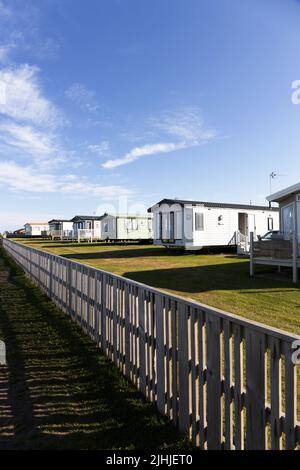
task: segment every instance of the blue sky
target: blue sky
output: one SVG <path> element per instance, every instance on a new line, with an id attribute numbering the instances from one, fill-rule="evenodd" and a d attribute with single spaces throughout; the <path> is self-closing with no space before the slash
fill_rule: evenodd
<path id="1" fill-rule="evenodd" d="M 0 0 L 0 230 L 17 228 L 27 221 L 43 221 L 55 217 L 70 217 L 82 213 L 101 213 L 105 210 L 142 210 L 164 197 L 247 203 L 264 203 L 269 190 L 269 173 L 274 170 L 283 175 L 273 179 L 273 190 L 298 182 L 300 166 L 300 106 L 292 102 L 292 82 L 300 79 L 300 2 L 288 0 L 138 0 Z"/>

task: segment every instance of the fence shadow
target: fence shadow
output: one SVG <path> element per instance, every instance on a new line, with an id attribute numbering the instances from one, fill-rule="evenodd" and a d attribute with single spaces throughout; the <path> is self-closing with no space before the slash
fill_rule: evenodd
<path id="1" fill-rule="evenodd" d="M 27 280 L 14 263 L 8 260 L 11 270 L 11 274 L 5 285 L 0 288 L 2 329 L 7 348 L 9 380 L 8 385 L 12 416 L 11 421 L 16 431 L 14 437 L 9 443 L 3 440 L 1 445 L 15 449 L 142 449 L 167 447 L 172 448 L 188 448 L 186 441 L 166 419 L 160 416 L 152 404 L 147 403 L 91 341 L 70 318 L 58 310 L 51 301 Z"/>

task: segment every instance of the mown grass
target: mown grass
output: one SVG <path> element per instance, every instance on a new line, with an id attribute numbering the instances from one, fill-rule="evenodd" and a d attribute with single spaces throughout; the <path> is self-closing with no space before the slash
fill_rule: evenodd
<path id="1" fill-rule="evenodd" d="M 249 275 L 249 260 L 244 257 L 237 257 L 234 253 L 220 254 L 180 254 L 164 248 L 146 245 L 122 244 L 93 244 L 29 239 L 21 241 L 31 246 L 44 250 L 142 282 L 152 286 L 168 290 L 174 293 L 188 297 L 200 302 L 285 330 L 300 334 L 300 289 L 291 282 L 291 276 L 289 271 L 279 274 L 269 267 L 256 267 L 257 275 L 251 279 Z"/>
<path id="2" fill-rule="evenodd" d="M 68 316 L 59 311 L 45 295 L 27 279 L 20 269 L 0 249 L 0 338 L 5 341 L 7 349 L 7 366 L 0 366 L 0 449 L 157 449 L 162 448 L 187 449 L 190 445 L 165 418 L 159 415 L 153 405 L 147 403 L 91 341 Z"/>

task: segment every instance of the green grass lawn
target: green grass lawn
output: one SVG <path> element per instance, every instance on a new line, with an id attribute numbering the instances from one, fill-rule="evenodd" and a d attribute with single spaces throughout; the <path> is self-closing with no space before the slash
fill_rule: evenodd
<path id="1" fill-rule="evenodd" d="M 300 288 L 292 284 L 290 273 L 278 274 L 268 267 L 256 267 L 258 275 L 253 278 L 249 278 L 249 262 L 247 258 L 237 257 L 234 253 L 220 254 L 179 254 L 165 248 L 148 245 L 96 244 L 80 244 L 76 243 L 35 239 L 21 240 L 28 245 L 44 250 L 111 272 L 184 296 L 188 297 L 200 302 L 285 330 L 300 334 Z"/>
<path id="2" fill-rule="evenodd" d="M 0 366 L 0 449 L 157 449 L 161 448 L 186 449 L 191 446 L 167 420 L 160 416 L 153 406 L 143 400 L 139 394 L 70 318 L 59 310 L 25 275 L 0 249 L 0 338 L 5 341 L 7 349 L 7 366 Z"/>

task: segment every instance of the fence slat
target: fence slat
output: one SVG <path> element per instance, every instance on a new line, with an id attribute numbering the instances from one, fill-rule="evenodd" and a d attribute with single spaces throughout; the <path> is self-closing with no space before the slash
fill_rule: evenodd
<path id="1" fill-rule="evenodd" d="M 189 432 L 190 422 L 190 405 L 189 382 L 189 364 L 188 343 L 189 339 L 188 334 L 188 309 L 186 305 L 180 302 L 178 305 L 178 328 L 179 332 L 178 339 L 178 349 L 179 371 L 179 429 L 185 432 Z"/>
<path id="2" fill-rule="evenodd" d="M 178 336 L 177 321 L 178 317 L 176 314 L 176 305 L 174 301 L 171 301 L 171 324 L 172 346 L 172 418 L 173 422 L 177 427 L 178 419 L 178 377 L 177 373 L 178 369 L 178 357 L 177 353 L 178 347 Z"/>
<path id="3" fill-rule="evenodd" d="M 139 325 L 138 327 L 139 335 L 139 386 L 140 390 L 145 397 L 146 393 L 146 373 L 145 350 L 145 307 L 144 290 L 139 288 L 138 297 L 138 313 L 139 317 L 138 321 Z"/>
<path id="4" fill-rule="evenodd" d="M 296 391 L 296 368 L 291 359 L 292 352 L 290 343 L 285 343 L 283 348 L 285 355 L 285 426 L 284 426 L 286 445 L 286 449 L 291 450 L 295 449 L 296 443 L 295 434 L 296 412 L 296 402 L 295 397 L 297 396 Z"/>
<path id="5" fill-rule="evenodd" d="M 206 319 L 207 339 L 207 445 L 209 450 L 214 450 L 221 449 L 222 435 L 221 399 L 221 385 L 220 356 L 220 319 L 211 315 L 207 315 Z"/>
<path id="6" fill-rule="evenodd" d="M 204 375 L 204 371 L 206 371 L 206 347 L 204 331 L 205 321 L 205 313 L 201 310 L 197 310 L 198 324 L 198 352 L 199 374 L 199 443 L 200 449 L 205 449 L 206 444 L 205 429 L 207 424 L 206 419 L 206 412 L 207 408 L 206 401 L 207 394 L 206 393 L 206 383 Z"/>
<path id="7" fill-rule="evenodd" d="M 235 450 L 244 450 L 244 414 L 242 401 L 243 379 L 243 357 L 242 334 L 242 330 L 240 325 L 233 324 L 234 342 L 234 373 L 235 377 L 234 382 L 234 413 L 235 417 L 234 440 Z"/>
<path id="8" fill-rule="evenodd" d="M 225 416 L 225 449 L 229 450 L 233 448 L 233 434 L 232 411 L 232 400 L 231 396 L 232 376 L 232 344 L 231 323 L 225 319 L 224 324 L 224 386 L 224 390 L 225 404 L 224 408 Z"/>
<path id="9" fill-rule="evenodd" d="M 246 448 L 252 450 L 258 450 L 265 449 L 266 445 L 266 415 L 265 411 L 266 379 L 266 372 L 265 359 L 266 349 L 265 336 L 262 334 L 250 329 L 246 330 L 246 397 L 247 426 L 246 439 Z"/>
<path id="10" fill-rule="evenodd" d="M 127 281 L 125 284 L 125 373 L 127 378 L 129 379 L 130 377 L 130 329 L 129 308 L 129 287 Z"/>
<path id="11" fill-rule="evenodd" d="M 113 306 L 112 310 L 113 318 L 113 358 L 115 365 L 117 365 L 118 357 L 118 317 L 119 315 L 118 294 L 117 279 L 113 278 Z"/>
<path id="12" fill-rule="evenodd" d="M 271 433 L 271 446 L 272 450 L 276 450 L 281 449 L 282 446 L 280 418 L 281 412 L 281 360 L 280 341 L 274 337 L 269 340 L 270 346 L 270 357 L 271 365 L 270 363 L 271 385 L 270 393 L 271 397 L 271 413 L 270 417 Z"/>
<path id="13" fill-rule="evenodd" d="M 165 414 L 165 373 L 164 366 L 165 358 L 164 331 L 163 303 L 163 299 L 161 295 L 157 294 L 155 297 L 155 308 L 156 330 L 156 365 L 157 387 L 157 406 L 159 410 L 162 414 Z"/>

